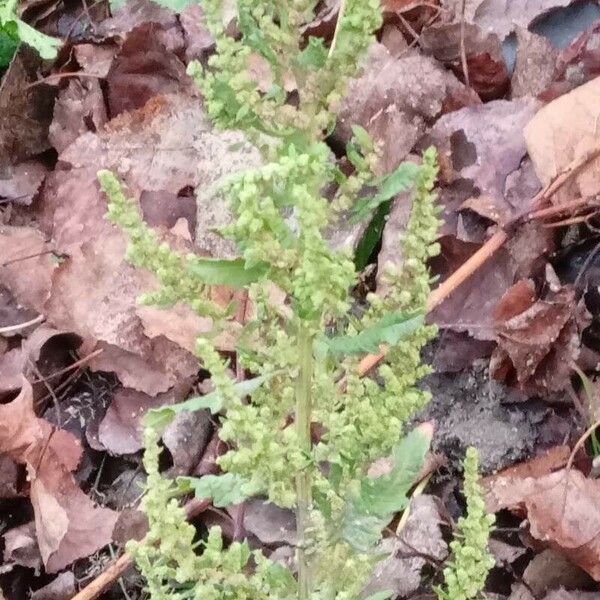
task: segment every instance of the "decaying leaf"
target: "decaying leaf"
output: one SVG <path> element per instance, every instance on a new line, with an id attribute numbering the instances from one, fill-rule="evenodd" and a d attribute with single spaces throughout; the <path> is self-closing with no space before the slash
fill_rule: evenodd
<path id="1" fill-rule="evenodd" d="M 0 176 L 0 197 L 15 203 L 25 205 L 29 205 L 38 191 L 48 171 L 42 163 L 34 161 L 28 161 L 8 168 L 7 169 L 6 177 Z"/>
<path id="2" fill-rule="evenodd" d="M 501 473 L 484 480 L 487 491 L 486 505 L 488 510 L 492 512 L 507 508 L 528 519 L 531 536 L 559 551 L 575 564 L 587 571 L 596 581 L 600 580 L 600 513 L 597 500 L 600 489 L 600 481 L 586 478 L 580 471 L 573 469 L 562 469 L 555 472 L 535 477 L 519 477 Z"/>
<path id="3" fill-rule="evenodd" d="M 47 421 L 36 416 L 33 407 L 32 387 L 24 380 L 21 392 L 17 398 L 8 404 L 0 405 L 0 450 L 17 462 L 26 465 L 30 482 L 30 496 L 34 511 L 36 535 L 41 554 L 47 573 L 57 572 L 77 559 L 88 556 L 110 542 L 117 515 L 113 510 L 96 507 L 77 485 L 72 474 L 79 462 L 82 450 L 79 441 L 66 431 L 56 429 Z"/>
<path id="4" fill-rule="evenodd" d="M 572 367 L 579 353 L 579 338 L 575 312 L 576 306 L 574 290 L 565 287 L 543 299 L 536 299 L 532 282 L 519 281 L 508 290 L 496 309 L 496 328 L 498 347 L 492 358 L 492 373 L 502 379 L 510 378 L 506 368 L 514 369 L 518 383 L 522 389 L 558 391 L 569 384 Z"/>

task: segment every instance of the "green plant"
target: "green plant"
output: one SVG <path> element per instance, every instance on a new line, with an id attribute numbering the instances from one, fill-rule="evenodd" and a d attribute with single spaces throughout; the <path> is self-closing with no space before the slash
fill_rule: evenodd
<path id="1" fill-rule="evenodd" d="M 46 35 L 38 31 L 20 19 L 17 13 L 17 8 L 18 0 L 0 0 L 0 68 L 8 65 L 21 42 L 33 47 L 39 53 L 42 58 L 48 59 L 52 59 L 56 57 L 58 48 L 61 45 L 61 41 Z"/>
<path id="2" fill-rule="evenodd" d="M 478 462 L 478 451 L 470 446 L 467 451 L 464 462 L 464 494 L 466 501 L 466 516 L 459 519 L 458 524 L 458 536 L 449 544 L 453 556 L 452 561 L 444 570 L 444 585 L 436 590 L 439 600 L 471 600 L 477 598 L 484 587 L 489 572 L 495 564 L 494 558 L 488 550 L 488 544 L 495 520 L 494 515 L 486 514 L 483 489 L 479 483 Z"/>
<path id="3" fill-rule="evenodd" d="M 221 0 L 204 2 L 207 18 L 218 45 L 207 70 L 196 64 L 190 69 L 204 95 L 206 110 L 217 127 L 242 130 L 263 156 L 262 166 L 231 176 L 219 185 L 219 194 L 228 201 L 236 220 L 220 232 L 237 243 L 241 259 L 214 260 L 175 253 L 142 221 L 137 205 L 127 198 L 115 176 L 105 171 L 98 176 L 109 201 L 109 216 L 130 238 L 128 257 L 135 265 L 153 271 L 161 287 L 143 300 L 161 305 L 184 301 L 200 314 L 213 316 L 216 335 L 236 311 L 211 304 L 206 295 L 209 285 L 222 284 L 247 288 L 257 316 L 246 326 L 237 348 L 239 362 L 253 378 L 237 384 L 228 375 L 227 362 L 216 350 L 210 336 L 198 339 L 197 354 L 213 378 L 215 393 L 153 412 L 147 417 L 145 465 L 149 476 L 144 504 L 151 530 L 145 543 L 131 546 L 153 599 L 284 598 L 347 600 L 357 598 L 377 559 L 382 530 L 407 504 L 407 493 L 416 482 L 429 447 L 431 432 L 427 427 L 405 433 L 405 424 L 430 398 L 415 385 L 430 369 L 421 363 L 420 350 L 437 330 L 424 323 L 425 304 L 431 287 L 426 261 L 439 251 L 435 243 L 438 221 L 433 188 L 437 172 L 435 149 L 426 150 L 421 167 L 404 167 L 382 179 L 374 175 L 380 151 L 363 129 L 356 127 L 347 151 L 354 172 L 343 174 L 324 140 L 332 127 L 347 86 L 382 20 L 378 0 L 349 0 L 342 5 L 334 41 L 329 49 L 321 38 L 302 36 L 302 26 L 313 18 L 316 0 L 278 1 L 238 0 L 239 41 L 223 32 Z M 385 275 L 390 290 L 384 298 L 369 295 L 367 308 L 354 311 L 350 290 L 358 279 L 351 251 L 333 251 L 323 234 L 350 208 L 363 218 L 406 186 L 408 175 L 414 188 L 412 213 L 403 241 L 405 261 L 402 270 L 388 269 Z M 192 491 L 221 507 L 258 494 L 297 513 L 296 575 L 239 542 L 225 548 L 219 532 L 212 529 L 206 540 L 195 541 L 196 529 L 187 522 L 177 497 Z M 218 460 L 223 475 L 169 481 L 161 477 L 158 466 L 160 431 L 179 411 L 203 408 L 221 414 L 220 438 L 229 444 L 229 451 Z M 361 377 L 358 367 L 361 356 L 388 344 L 385 361 L 372 379 Z M 248 60 L 259 58 L 271 71 L 271 86 L 260 91 L 248 68 Z M 389 473 L 371 478 L 367 472 L 373 461 L 391 454 L 393 465 Z M 272 302 L 273 287 L 286 292 L 285 306 Z M 332 201 L 324 197 L 324 190 L 336 186 Z M 287 90 L 294 83 L 293 103 Z"/>

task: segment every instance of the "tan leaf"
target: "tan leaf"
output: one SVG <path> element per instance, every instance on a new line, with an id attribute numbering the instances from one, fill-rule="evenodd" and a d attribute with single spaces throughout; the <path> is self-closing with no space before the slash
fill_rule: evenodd
<path id="1" fill-rule="evenodd" d="M 529 154 L 533 162 L 538 176 L 543 183 L 547 184 L 563 171 L 570 162 L 587 155 L 600 144 L 598 97 L 600 96 L 600 78 L 596 78 L 549 103 L 538 112 L 525 128 L 525 137 Z M 600 192 L 600 158 L 595 158 L 574 177 L 574 183 L 553 198 L 553 202 L 560 202 L 578 196 L 591 196 Z M 565 115 L 569 115 L 568 126 L 565 126 Z"/>

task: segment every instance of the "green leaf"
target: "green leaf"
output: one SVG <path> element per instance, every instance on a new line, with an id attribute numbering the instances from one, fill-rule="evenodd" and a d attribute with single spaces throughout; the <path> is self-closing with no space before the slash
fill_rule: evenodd
<path id="1" fill-rule="evenodd" d="M 157 4 L 163 7 L 173 11 L 176 13 L 180 13 L 189 6 L 198 4 L 198 0 L 152 0 Z M 110 0 L 111 4 L 111 10 L 113 10 L 113 5 L 116 4 L 118 9 L 126 4 L 126 0 Z"/>
<path id="2" fill-rule="evenodd" d="M 244 37 L 244 40 L 249 47 L 255 50 L 260 54 L 275 67 L 278 67 L 278 61 L 276 53 L 272 49 L 263 32 L 258 25 L 255 19 L 248 8 L 240 3 L 238 6 L 238 26 L 240 31 Z"/>
<path id="3" fill-rule="evenodd" d="M 183 486 L 189 486 L 190 491 L 194 491 L 196 497 L 202 499 L 211 497 L 214 507 L 225 507 L 243 502 L 248 497 L 242 490 L 246 481 L 237 475 L 230 473 L 219 475 L 206 475 L 200 478 L 188 477 L 178 477 L 177 482 Z"/>
<path id="4" fill-rule="evenodd" d="M 376 210 L 375 214 L 366 229 L 356 248 L 354 261 L 357 271 L 362 271 L 369 263 L 371 257 L 381 238 L 389 211 L 392 203 L 388 201 L 381 204 Z"/>
<path id="5" fill-rule="evenodd" d="M 296 61 L 297 65 L 305 69 L 319 70 L 326 64 L 328 54 L 328 50 L 325 45 L 323 38 L 312 36 L 309 39 L 308 44 L 301 53 L 297 56 Z"/>
<path id="6" fill-rule="evenodd" d="M 370 135 L 362 126 L 356 125 L 352 125 L 353 136 L 364 150 L 373 150 L 373 139 Z"/>
<path id="7" fill-rule="evenodd" d="M 383 591 L 377 592 L 363 599 L 364 600 L 388 600 L 393 596 L 394 592 L 389 590 L 387 590 Z"/>
<path id="8" fill-rule="evenodd" d="M 393 451 L 393 458 L 394 464 L 391 473 L 375 478 L 365 477 L 361 482 L 360 496 L 356 504 L 360 512 L 385 519 L 406 507 L 408 500 L 407 495 L 423 467 L 431 442 L 431 429 L 415 428 L 407 435 Z"/>
<path id="9" fill-rule="evenodd" d="M 158 431 L 162 430 L 172 422 L 177 414 L 183 412 L 192 412 L 207 409 L 213 414 L 219 413 L 223 408 L 223 399 L 217 390 L 203 396 L 193 397 L 181 403 L 150 410 L 144 417 L 144 425 Z M 261 386 L 268 377 L 262 376 L 235 383 L 234 388 L 241 398 L 242 397 L 250 394 Z"/>
<path id="10" fill-rule="evenodd" d="M 238 259 L 228 260 L 222 259 L 194 258 L 188 265 L 188 271 L 192 276 L 197 277 L 205 283 L 209 285 L 227 285 L 236 288 L 242 288 L 251 283 L 258 281 L 267 271 L 269 267 L 267 263 L 259 263 L 247 269 L 245 259 Z"/>
<path id="11" fill-rule="evenodd" d="M 342 537 L 360 551 L 365 552 L 373 548 L 379 541 L 382 529 L 387 525 L 395 513 L 405 508 L 408 503 L 408 492 L 414 484 L 423 466 L 431 443 L 432 431 L 430 427 L 421 426 L 408 434 L 393 451 L 393 466 L 390 473 L 377 478 L 363 477 L 358 484 L 358 489 L 352 492 L 346 502 L 346 510 L 341 530 Z"/>
<path id="12" fill-rule="evenodd" d="M 20 19 L 15 20 L 18 35 L 21 41 L 34 48 L 43 59 L 52 59 L 56 58 L 58 49 L 62 44 L 62 40 L 48 36 L 38 31 Z"/>
<path id="13" fill-rule="evenodd" d="M 401 339 L 410 335 L 423 326 L 424 316 L 422 312 L 414 312 L 412 313 L 396 313 L 385 316 L 373 325 L 354 336 L 343 335 L 325 339 L 330 351 L 335 355 L 349 355 L 373 353 L 379 352 L 380 344 L 396 345 Z"/>
<path id="14" fill-rule="evenodd" d="M 11 27 L 9 26 L 15 23 L 11 22 L 6 25 L 7 26 L 0 27 L 0 68 L 8 67 L 18 47 L 19 43 L 18 37 L 16 35 L 16 27 Z"/>
<path id="15" fill-rule="evenodd" d="M 374 196 L 363 198 L 359 200 L 354 210 L 354 221 L 360 221 L 367 217 L 369 214 L 381 204 L 391 199 L 400 193 L 406 191 L 413 186 L 421 168 L 420 166 L 412 162 L 404 162 L 391 174 L 381 177 L 374 181 L 373 185 L 377 187 L 378 191 Z"/>

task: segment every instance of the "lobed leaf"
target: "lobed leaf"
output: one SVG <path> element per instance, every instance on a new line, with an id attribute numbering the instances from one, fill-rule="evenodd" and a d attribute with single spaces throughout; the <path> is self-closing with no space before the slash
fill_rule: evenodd
<path id="1" fill-rule="evenodd" d="M 407 337 L 423 326 L 424 322 L 424 315 L 421 311 L 411 313 L 396 313 L 385 316 L 373 325 L 354 336 L 344 335 L 326 339 L 327 348 L 335 355 L 351 355 L 373 353 L 379 352 L 381 344 L 395 345 L 403 338 Z"/>
<path id="2" fill-rule="evenodd" d="M 357 203 L 354 210 L 354 221 L 360 221 L 369 216 L 371 212 L 383 203 L 393 198 L 400 193 L 408 190 L 413 186 L 421 168 L 420 166 L 412 162 L 407 161 L 400 164 L 393 173 L 380 177 L 372 183 L 378 188 L 378 192 L 373 196 L 360 199 Z"/>
<path id="3" fill-rule="evenodd" d="M 267 271 L 269 267 L 266 263 L 260 263 L 247 269 L 245 259 L 235 259 L 231 260 L 221 259 L 199 258 L 194 257 L 190 262 L 188 266 L 188 270 L 190 274 L 200 279 L 208 285 L 225 285 L 236 288 L 242 288 L 250 284 L 259 280 Z"/>
<path id="4" fill-rule="evenodd" d="M 246 482 L 240 476 L 230 473 L 226 473 L 221 475 L 206 475 L 200 478 L 190 477 L 178 477 L 177 480 L 182 489 L 188 488 L 189 491 L 194 491 L 196 497 L 202 499 L 211 497 L 214 507 L 224 507 L 241 503 L 248 497 L 242 489 Z"/>
<path id="5" fill-rule="evenodd" d="M 219 413 L 223 408 L 223 399 L 218 390 L 202 396 L 193 397 L 183 402 L 172 405 L 150 410 L 144 417 L 144 425 L 156 430 L 161 431 L 173 421 L 176 415 L 182 412 L 192 412 L 207 409 L 213 414 Z M 262 376 L 236 383 L 234 387 L 241 397 L 248 395 L 257 389 L 266 381 L 267 377 Z"/>

